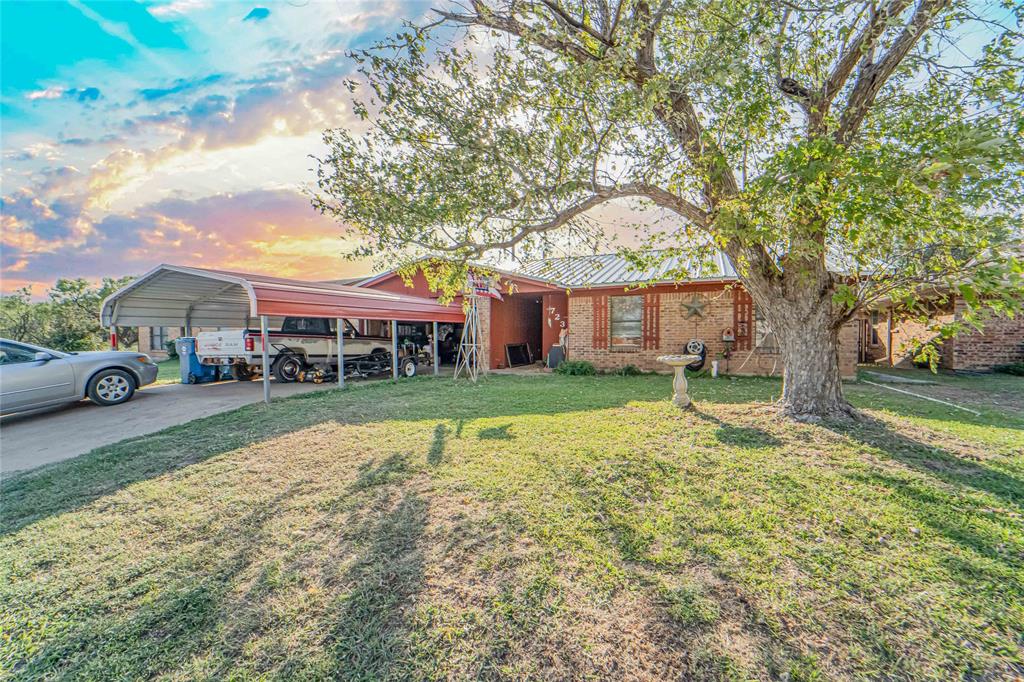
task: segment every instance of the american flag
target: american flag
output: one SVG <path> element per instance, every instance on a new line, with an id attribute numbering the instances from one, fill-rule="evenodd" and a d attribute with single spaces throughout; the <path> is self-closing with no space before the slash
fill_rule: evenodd
<path id="1" fill-rule="evenodd" d="M 499 300 L 503 300 L 502 295 L 491 279 L 482 277 L 476 277 L 470 276 L 470 285 L 472 290 L 475 295 L 483 297 L 487 297 Z"/>

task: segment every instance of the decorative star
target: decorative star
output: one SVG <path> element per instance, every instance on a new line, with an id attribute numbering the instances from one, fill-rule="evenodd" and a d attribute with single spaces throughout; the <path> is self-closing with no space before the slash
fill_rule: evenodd
<path id="1" fill-rule="evenodd" d="M 684 301 L 683 305 L 686 309 L 685 318 L 698 317 L 703 318 L 704 314 L 704 310 L 706 303 L 703 299 L 698 296 L 694 295 L 689 302 Z"/>

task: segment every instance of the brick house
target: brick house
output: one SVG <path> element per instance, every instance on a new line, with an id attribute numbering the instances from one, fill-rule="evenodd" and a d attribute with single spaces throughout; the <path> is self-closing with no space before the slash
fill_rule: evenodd
<path id="1" fill-rule="evenodd" d="M 184 335 L 185 331 L 183 327 L 139 327 L 138 332 L 138 340 L 137 347 L 138 351 L 145 353 L 157 360 L 163 360 L 168 358 L 169 354 L 166 348 L 166 342 L 174 340 Z M 194 327 L 193 333 L 214 330 L 218 328 L 208 328 Z"/>
<path id="2" fill-rule="evenodd" d="M 868 312 L 861 318 L 859 332 L 860 362 L 872 362 L 897 367 L 909 367 L 913 365 L 912 340 L 931 341 L 934 335 L 928 329 L 932 322 L 947 323 L 961 318 L 968 305 L 960 296 L 950 296 L 948 301 L 933 304 L 928 321 L 923 323 L 919 319 L 899 316 L 886 306 Z M 1024 361 L 1024 317 L 1013 318 L 997 317 L 987 321 L 982 331 L 969 331 L 938 343 L 941 358 L 939 367 L 954 371 L 989 371 L 995 366 Z"/>
<path id="3" fill-rule="evenodd" d="M 542 361 L 565 328 L 566 357 L 592 362 L 598 369 L 611 370 L 631 364 L 643 370 L 666 371 L 666 367 L 655 359 L 661 355 L 682 352 L 689 341 L 700 340 L 707 348 L 707 366 L 719 357 L 721 372 L 758 375 L 781 374 L 782 360 L 774 337 L 741 284 L 727 258 L 720 254 L 710 268 L 687 267 L 693 278 L 679 283 L 666 275 L 682 265 L 672 258 L 650 271 L 640 271 L 616 254 L 535 261 L 515 272 L 498 272 L 502 300 L 481 299 L 480 314 L 486 367 L 493 370 L 509 367 L 509 346 L 526 346 L 532 359 Z M 433 296 L 421 272 L 412 279 L 411 290 L 393 270 L 362 280 L 357 285 L 425 296 Z M 847 324 L 840 333 L 840 367 L 843 377 L 855 377 L 858 354 L 858 321 Z"/>

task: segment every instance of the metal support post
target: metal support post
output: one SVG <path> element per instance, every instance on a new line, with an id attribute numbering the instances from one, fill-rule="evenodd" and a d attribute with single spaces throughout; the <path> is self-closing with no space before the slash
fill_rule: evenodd
<path id="1" fill-rule="evenodd" d="M 336 321 L 337 329 L 337 338 L 338 348 L 337 352 L 338 358 L 338 387 L 343 389 L 345 384 L 344 379 L 344 320 L 338 317 Z"/>
<path id="2" fill-rule="evenodd" d="M 392 369 L 393 379 L 397 380 L 398 376 L 398 357 L 397 320 L 392 320 L 391 323 L 392 349 Z"/>
<path id="3" fill-rule="evenodd" d="M 440 360 L 439 355 L 438 326 L 438 322 L 434 320 L 433 325 L 432 345 L 433 371 L 434 377 L 439 376 L 439 366 Z"/>
<path id="4" fill-rule="evenodd" d="M 270 404 L 270 371 L 268 319 L 266 315 L 261 315 L 260 318 L 261 331 L 263 386 L 264 402 Z"/>

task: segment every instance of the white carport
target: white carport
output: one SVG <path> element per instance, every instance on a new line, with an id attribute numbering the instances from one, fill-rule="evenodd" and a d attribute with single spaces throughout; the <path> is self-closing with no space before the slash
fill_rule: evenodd
<path id="1" fill-rule="evenodd" d="M 392 332 L 392 371 L 395 378 L 398 374 L 397 344 L 397 321 L 433 322 L 434 372 L 437 373 L 437 322 L 464 322 L 464 315 L 460 307 L 443 305 L 432 299 L 324 282 L 312 282 L 244 273 L 171 265 L 161 265 L 110 296 L 103 302 L 100 317 L 104 327 L 131 326 L 184 326 L 189 336 L 193 327 L 211 326 L 248 328 L 259 319 L 263 345 L 263 383 L 265 400 L 269 402 L 270 394 L 268 354 L 269 339 L 268 318 L 286 316 L 336 318 L 338 334 L 339 387 L 344 385 L 344 341 L 342 319 L 390 320 Z"/>

